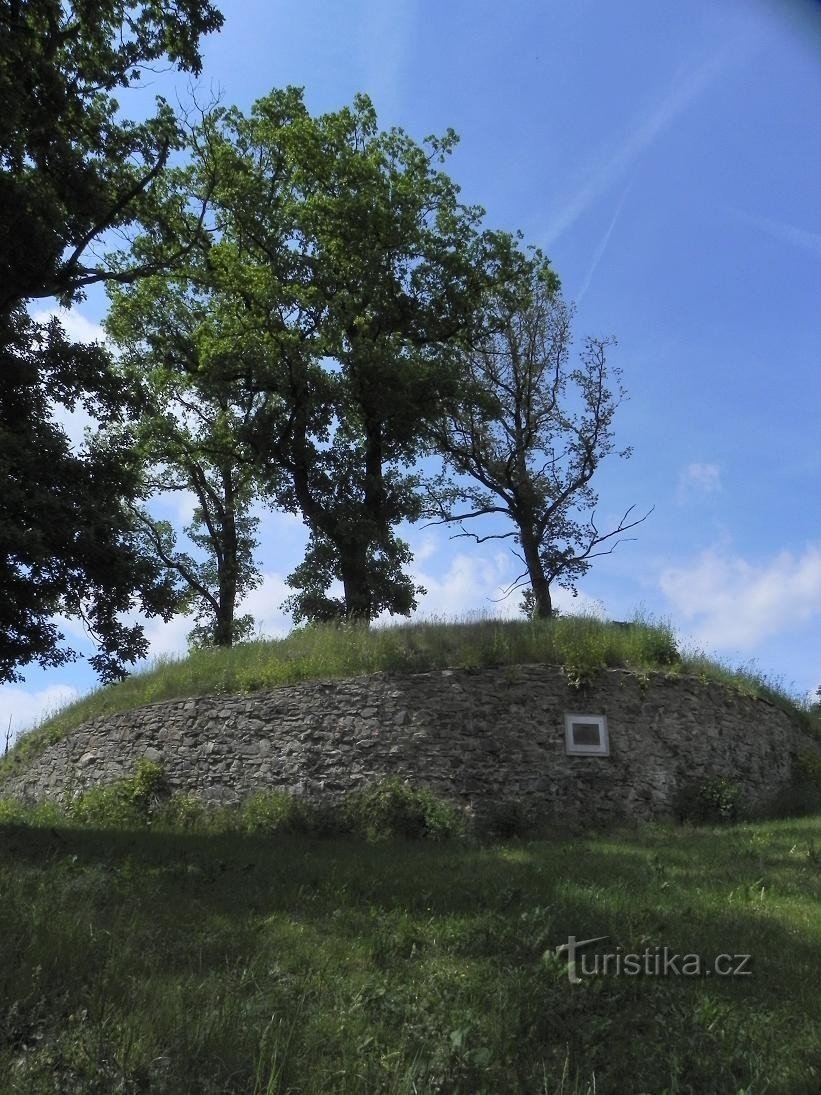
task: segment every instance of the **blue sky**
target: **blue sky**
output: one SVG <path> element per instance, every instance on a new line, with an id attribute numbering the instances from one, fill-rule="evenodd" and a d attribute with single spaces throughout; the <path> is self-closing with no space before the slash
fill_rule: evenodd
<path id="1" fill-rule="evenodd" d="M 577 301 L 576 334 L 615 335 L 619 343 L 610 360 L 622 368 L 630 397 L 616 418 L 617 441 L 635 447 L 632 459 L 600 468 L 601 515 L 617 515 L 632 503 L 655 512 L 615 554 L 600 560 L 582 584 L 577 604 L 623 620 L 639 610 L 672 621 L 683 641 L 737 664 L 751 664 L 804 694 L 821 685 L 821 373 L 821 128 L 821 9 L 809 0 L 692 0 L 685 5 L 655 0 L 519 2 L 404 0 L 222 0 L 225 29 L 205 43 L 200 95 L 219 89 L 223 102 L 244 108 L 276 86 L 303 84 L 312 111 L 338 109 L 361 90 L 371 94 L 383 126 L 401 125 L 416 139 L 454 127 L 462 140 L 448 167 L 467 201 L 484 205 L 489 225 L 522 231 L 548 252 L 569 299 Z M 422 614 L 515 613 L 516 601 L 493 600 L 517 571 L 502 543 L 477 549 L 439 529 L 407 532 L 416 553 L 415 571 L 430 592 L 421 604 Z M 249 606 L 267 632 L 283 633 L 284 576 L 300 561 L 305 532 L 297 519 L 268 514 L 263 518 L 260 560 L 266 578 Z M 23 684 L 0 687 L 0 731 L 24 729 L 49 709 L 94 685 L 93 674 L 80 662 L 47 672 L 31 667 Z M 124 112 L 136 116 L 148 110 L 155 91 L 185 100 L 189 80 L 161 75 L 150 88 L 121 95 Z M 66 321 L 77 337 L 93 337 L 105 311 L 105 293 L 95 291 Z M 154 654 L 185 650 L 186 621 L 147 625 Z M 166 511 L 184 517 L 184 503 Z"/>

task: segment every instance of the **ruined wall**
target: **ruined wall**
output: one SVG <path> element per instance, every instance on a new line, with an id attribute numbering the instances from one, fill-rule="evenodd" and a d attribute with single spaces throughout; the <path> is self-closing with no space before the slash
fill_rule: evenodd
<path id="1" fill-rule="evenodd" d="M 350 680 L 311 682 L 265 692 L 164 702 L 89 722 L 50 747 L 25 770 L 0 783 L 0 793 L 30 800 L 56 797 L 130 774 L 141 757 L 163 762 L 171 787 L 217 802 L 235 802 L 260 789 L 282 789 L 312 798 L 334 798 L 388 774 L 395 774 L 464 804 L 476 813 L 516 800 L 536 815 L 576 822 L 669 815 L 679 789 L 721 774 L 740 785 L 744 807 L 758 810 L 789 784 L 797 754 L 818 746 L 787 714 L 766 701 L 743 696 L 730 687 L 689 678 L 609 670 L 580 692 L 571 687 L 559 668 L 533 665 L 486 670 L 448 670 L 409 675 L 379 674 Z M 610 743 L 609 756 L 565 755 L 564 712 L 607 715 Z"/>

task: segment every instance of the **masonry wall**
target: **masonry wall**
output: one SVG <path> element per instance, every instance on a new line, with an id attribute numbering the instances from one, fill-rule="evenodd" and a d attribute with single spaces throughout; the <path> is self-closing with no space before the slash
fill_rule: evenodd
<path id="1" fill-rule="evenodd" d="M 764 700 L 748 698 L 721 684 L 653 673 L 644 680 L 627 671 L 611 670 L 580 692 L 572 688 L 558 668 L 536 665 L 486 670 L 447 670 L 405 676 L 381 674 L 349 680 L 314 682 L 246 695 L 212 696 L 156 704 L 87 723 L 47 749 L 27 770 L 0 783 L 0 793 L 30 800 L 59 797 L 130 774 L 141 757 L 163 762 L 172 789 L 193 792 L 212 802 L 235 802 L 258 790 L 279 788 L 313 799 L 333 799 L 388 774 L 397 774 L 461 803 L 477 815 L 514 800 L 538 816 L 578 822 L 657 817 L 671 813 L 679 789 L 721 774 L 739 783 L 745 808 L 756 811 L 789 785 L 797 755 L 818 745 L 784 712 Z M 610 756 L 565 755 L 564 712 L 607 715 Z"/>

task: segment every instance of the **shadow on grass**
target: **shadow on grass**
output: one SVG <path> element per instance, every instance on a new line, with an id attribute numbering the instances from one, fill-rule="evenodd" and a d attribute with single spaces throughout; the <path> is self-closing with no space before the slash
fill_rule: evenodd
<path id="1" fill-rule="evenodd" d="M 246 1060 L 270 1015 L 301 1016 L 291 1047 L 291 1063 L 271 1090 L 358 1090 L 558 1091 L 563 1062 L 570 1061 L 571 1075 L 596 1075 L 598 1093 L 665 1089 L 684 1091 L 815 1092 L 821 1075 L 821 1051 L 815 1018 L 821 1009 L 821 928 L 814 899 L 818 874 L 809 854 L 790 857 L 791 844 L 809 844 L 820 825 L 807 821 L 716 830 L 649 828 L 600 836 L 490 844 L 366 843 L 350 839 L 5 826 L 0 829 L 0 877 L 7 883 L 0 894 L 3 998 L 42 999 L 58 1030 L 83 1008 L 108 1030 L 130 1012 L 161 1040 L 190 1039 L 190 1088 L 181 1064 L 166 1088 L 151 1072 L 150 1090 L 252 1090 Z M 571 985 L 564 960 L 549 953 L 569 938 L 609 937 L 590 952 L 672 953 L 751 955 L 751 976 L 591 976 Z M 787 872 L 792 890 L 763 881 L 758 860 L 742 856 L 745 843 L 768 851 L 771 869 Z M 414 1073 L 413 1085 L 378 1079 L 389 1058 Z M 222 1009 L 204 1034 L 195 1010 L 210 999 Z M 335 1078 L 319 1070 L 322 1054 L 336 1060 Z M 146 1035 L 145 1059 L 161 1052 Z M 227 1078 L 209 1088 L 208 1071 Z M 552 1085 L 536 1086 L 539 1067 Z M 341 1061 L 352 1079 L 343 1084 Z"/>

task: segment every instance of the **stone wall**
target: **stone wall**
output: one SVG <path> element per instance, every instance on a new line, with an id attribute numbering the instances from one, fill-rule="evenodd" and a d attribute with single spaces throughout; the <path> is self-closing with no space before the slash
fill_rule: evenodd
<path id="1" fill-rule="evenodd" d="M 379 674 L 350 680 L 313 682 L 245 695 L 213 696 L 155 704 L 87 723 L 50 747 L 26 769 L 0 783 L 0 793 L 30 800 L 57 797 L 130 774 L 141 757 L 163 762 L 171 788 L 195 793 L 212 802 L 235 802 L 258 790 L 279 788 L 313 799 L 333 799 L 390 773 L 462 803 L 477 815 L 514 800 L 536 816 L 572 822 L 665 816 L 671 812 L 679 789 L 725 775 L 740 784 L 743 806 L 754 812 L 789 785 L 797 755 L 819 745 L 784 712 L 766 701 L 743 696 L 729 686 L 658 673 L 643 678 L 624 670 L 609 670 L 579 692 L 570 686 L 559 668 L 536 665 L 484 670 L 448 670 L 410 675 Z M 607 757 L 565 754 L 564 712 L 607 716 L 611 751 Z"/>

